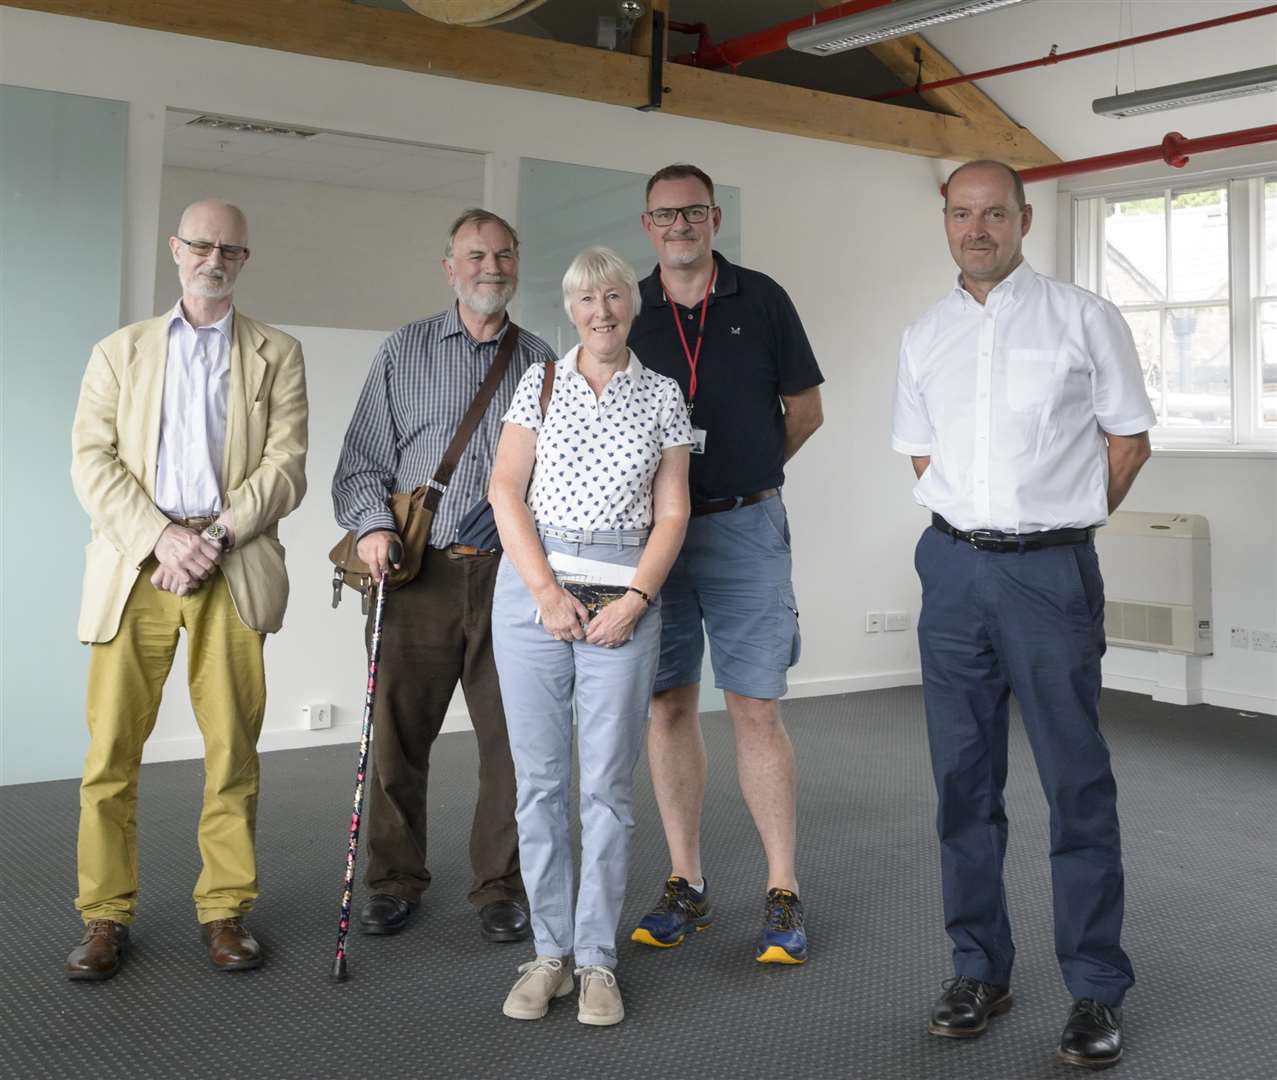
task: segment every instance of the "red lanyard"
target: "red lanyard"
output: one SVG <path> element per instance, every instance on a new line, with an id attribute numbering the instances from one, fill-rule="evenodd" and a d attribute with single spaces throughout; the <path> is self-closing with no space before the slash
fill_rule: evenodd
<path id="1" fill-rule="evenodd" d="M 662 280 L 663 289 L 669 302 L 680 340 L 689 365 L 690 375 L 688 397 L 689 407 L 693 404 L 697 388 L 697 369 L 703 338 L 703 333 L 708 307 L 708 300 L 716 279 L 717 269 L 716 264 L 708 282 L 702 304 L 695 351 L 690 348 L 678 314 L 678 307 L 670 295 Z"/>

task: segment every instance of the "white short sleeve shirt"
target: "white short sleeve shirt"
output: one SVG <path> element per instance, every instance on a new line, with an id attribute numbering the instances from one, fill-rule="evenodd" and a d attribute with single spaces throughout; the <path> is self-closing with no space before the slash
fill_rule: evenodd
<path id="1" fill-rule="evenodd" d="M 578 345 L 558 362 L 552 393 L 543 422 L 539 401 L 546 365 L 536 363 L 525 373 L 503 420 L 538 432 L 536 456 L 528 502 L 537 526 L 603 531 L 649 528 L 653 520 L 652 484 L 664 449 L 692 443 L 691 427 L 678 383 L 643 366 L 631 349 L 628 367 L 616 372 L 599 398 L 577 369 Z"/>
<path id="2" fill-rule="evenodd" d="M 914 488 L 915 500 L 964 531 L 983 528 L 1019 534 L 1102 524 L 1107 520 L 1107 447 L 1104 432 L 1125 437 L 1149 430 L 1157 420 L 1148 399 L 1132 335 L 1116 306 L 1090 292 L 1038 274 L 1024 261 L 979 304 L 960 284 L 907 329 L 901 343 L 892 427 L 892 449 L 911 456 L 930 456 L 930 465 Z"/>

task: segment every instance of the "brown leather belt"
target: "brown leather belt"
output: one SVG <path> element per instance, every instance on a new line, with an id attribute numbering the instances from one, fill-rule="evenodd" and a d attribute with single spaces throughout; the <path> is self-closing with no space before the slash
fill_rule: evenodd
<path id="1" fill-rule="evenodd" d="M 734 510 L 741 507 L 754 505 L 780 494 L 778 488 L 769 488 L 746 496 L 733 497 L 692 504 L 690 516 L 694 517 Z"/>
<path id="2" fill-rule="evenodd" d="M 493 549 L 482 549 L 469 545 L 458 543 L 452 543 L 445 550 L 447 554 L 454 557 L 469 556 L 492 556 L 498 553 Z"/>
<path id="3" fill-rule="evenodd" d="M 170 521 L 182 527 L 201 532 L 216 521 L 215 516 L 193 517 L 182 517 L 174 515 L 166 515 Z"/>

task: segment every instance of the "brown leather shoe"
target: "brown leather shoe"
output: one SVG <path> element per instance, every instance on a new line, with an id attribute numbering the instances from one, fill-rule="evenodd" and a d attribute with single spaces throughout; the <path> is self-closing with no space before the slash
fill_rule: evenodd
<path id="1" fill-rule="evenodd" d="M 73 980 L 105 980 L 114 976 L 121 967 L 129 935 L 129 927 L 111 920 L 102 919 L 87 922 L 81 942 L 69 953 L 65 966 L 67 977 Z"/>
<path id="2" fill-rule="evenodd" d="M 203 933 L 207 943 L 209 960 L 216 969 L 229 971 L 253 969 L 261 965 L 262 957 L 260 945 L 244 925 L 240 917 L 212 921 L 203 925 Z"/>

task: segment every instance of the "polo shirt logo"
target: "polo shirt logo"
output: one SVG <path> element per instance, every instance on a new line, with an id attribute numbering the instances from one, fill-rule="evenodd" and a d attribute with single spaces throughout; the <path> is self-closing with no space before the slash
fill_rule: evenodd
<path id="1" fill-rule="evenodd" d="M 741 327 L 731 327 L 731 334 L 736 335 L 741 335 Z"/>

